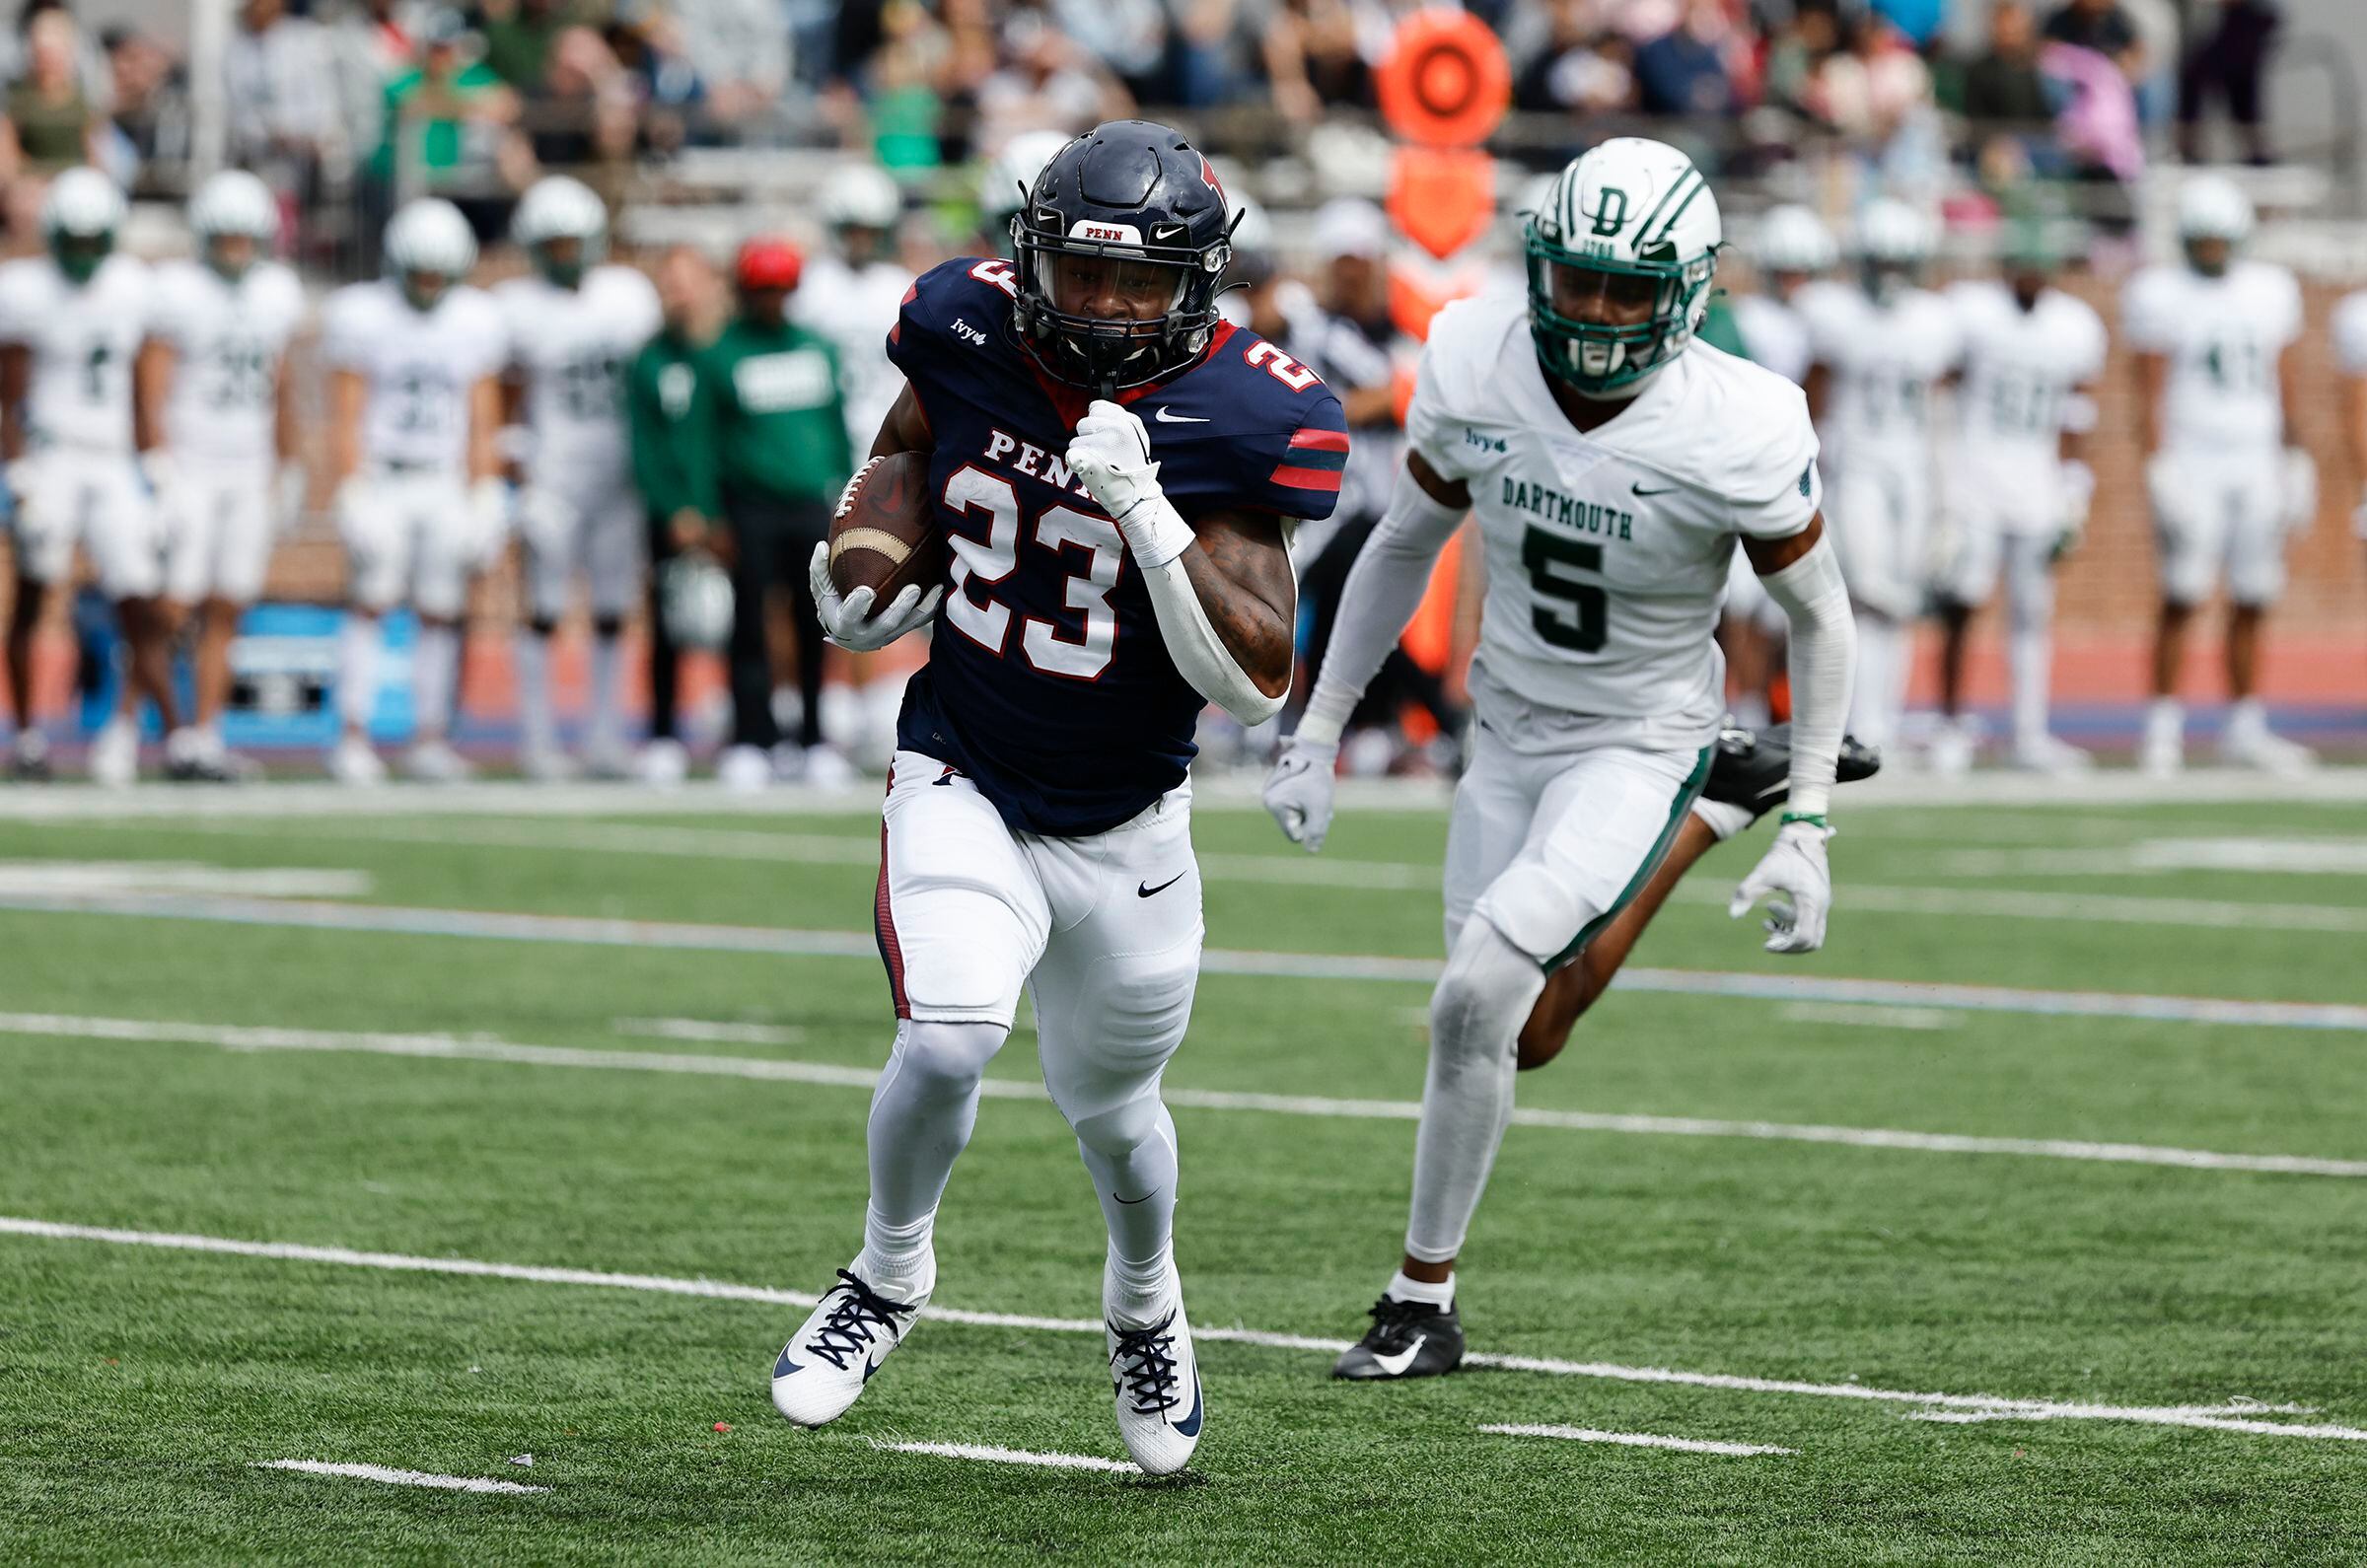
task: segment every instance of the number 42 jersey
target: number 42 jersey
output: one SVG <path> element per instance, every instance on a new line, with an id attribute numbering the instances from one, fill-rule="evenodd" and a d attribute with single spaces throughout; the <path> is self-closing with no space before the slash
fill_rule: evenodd
<path id="1" fill-rule="evenodd" d="M 1713 737 L 1723 710 L 1723 658 L 1713 640 L 1737 536 L 1785 537 L 1803 530 L 1819 510 L 1818 444 L 1801 390 L 1779 375 L 1695 340 L 1605 424 L 1581 433 L 1556 404 L 1534 352 L 1523 297 L 1494 294 L 1451 305 L 1434 321 L 1407 417 L 1409 443 L 1440 475 L 1468 483 L 1485 556 L 1487 590 L 1470 685 L 1481 719 L 1518 749 L 1546 750 L 1563 745 L 1625 744 L 1656 749 L 1694 749 Z"/>
<path id="2" fill-rule="evenodd" d="M 1069 470 L 1063 456 L 1091 395 L 1047 377 L 1013 331 L 1015 285 L 1011 262 L 966 258 L 943 263 L 913 284 L 889 338 L 889 355 L 910 383 L 934 437 L 930 478 L 950 546 L 947 586 L 927 664 L 907 685 L 897 744 L 966 772 L 1013 829 L 1050 836 L 1083 836 L 1122 824 L 1185 779 L 1203 698 L 1174 668 L 1148 591 L 1115 527 Z M 1187 521 L 1221 510 L 1263 512 L 1288 521 L 1326 518 L 1335 505 L 1349 446 L 1341 406 L 1316 375 L 1255 334 L 1219 323 L 1201 357 L 1164 380 L 1119 395 L 1146 424 L 1163 490 Z"/>

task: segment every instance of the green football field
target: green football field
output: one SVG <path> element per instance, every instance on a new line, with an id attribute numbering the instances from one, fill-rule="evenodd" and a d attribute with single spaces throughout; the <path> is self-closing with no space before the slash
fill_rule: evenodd
<path id="1" fill-rule="evenodd" d="M 0 827 L 0 1561 L 985 1562 L 2334 1563 L 2367 1556 L 2367 780 L 2345 801 L 2090 798 L 2047 806 L 1844 804 L 1830 945 L 1810 960 L 1770 959 L 1722 904 L 1762 838 L 1725 847 L 1696 871 L 1559 1063 L 1531 1076 L 1464 1262 L 1462 1306 L 1478 1365 L 1429 1385 L 1341 1387 L 1326 1373 L 1396 1261 L 1422 1069 L 1444 811 L 1350 811 L 1313 862 L 1239 805 L 1200 812 L 1210 952 L 1189 1036 L 1167 1077 L 1184 1159 L 1178 1251 L 1200 1343 L 1209 1418 L 1192 1469 L 1158 1483 L 1122 1469 L 1098 1327 L 1101 1222 L 1071 1138 L 1041 1095 L 1026 1029 L 1009 1043 L 941 1218 L 935 1315 L 834 1427 L 794 1431 L 768 1405 L 772 1356 L 859 1241 L 867 1090 L 892 1029 L 868 929 L 878 820 L 861 809 L 721 813 L 696 796 L 559 811 L 496 790 L 454 810 L 273 788 L 205 817 L 49 795 Z M 407 1485 L 395 1472 L 500 1485 Z"/>

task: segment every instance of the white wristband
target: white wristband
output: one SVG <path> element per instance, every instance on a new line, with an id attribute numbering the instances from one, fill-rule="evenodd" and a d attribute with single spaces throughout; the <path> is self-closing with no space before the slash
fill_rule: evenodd
<path id="1" fill-rule="evenodd" d="M 1146 574 L 1175 562 L 1194 541 L 1196 535 L 1165 495 L 1154 493 L 1139 500 L 1117 524 L 1128 548 Z"/>

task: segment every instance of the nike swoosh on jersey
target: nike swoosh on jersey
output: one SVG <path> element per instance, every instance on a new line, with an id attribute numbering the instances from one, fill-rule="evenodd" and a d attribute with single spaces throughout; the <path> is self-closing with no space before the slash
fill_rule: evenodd
<path id="1" fill-rule="evenodd" d="M 1205 417 L 1180 415 L 1165 406 L 1156 411 L 1155 418 L 1157 422 L 1172 423 L 1204 423 L 1211 421 Z"/>
<path id="2" fill-rule="evenodd" d="M 1631 484 L 1631 493 L 1638 497 L 1646 497 L 1672 493 L 1676 486 L 1647 489 L 1638 484 Z"/>
<path id="3" fill-rule="evenodd" d="M 1138 896 L 1145 898 L 1152 896 L 1181 881 L 1186 873 L 1181 873 L 1156 887 L 1152 887 L 1144 883 L 1138 883 Z"/>
<path id="4" fill-rule="evenodd" d="M 1392 1355 L 1375 1354 L 1373 1362 L 1392 1377 L 1400 1376 L 1407 1369 L 1426 1341 L 1426 1334 L 1418 1334 L 1404 1351 Z"/>

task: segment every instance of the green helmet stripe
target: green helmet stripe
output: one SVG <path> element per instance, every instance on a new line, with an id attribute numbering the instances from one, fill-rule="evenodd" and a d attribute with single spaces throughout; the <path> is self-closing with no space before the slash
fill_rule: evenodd
<path id="1" fill-rule="evenodd" d="M 1669 202 L 1691 181 L 1699 181 L 1700 178 L 1696 170 L 1688 164 L 1682 176 L 1664 192 L 1662 197 L 1646 215 L 1638 229 L 1640 249 L 1640 237 L 1648 236 L 1654 223 L 1668 206 Z"/>
<path id="2" fill-rule="evenodd" d="M 1687 169 L 1692 180 L 1684 198 L 1667 217 L 1656 240 L 1650 233 L 1648 220 L 1646 230 L 1639 236 L 1638 249 L 1670 240 L 1676 226 L 1687 208 L 1706 188 L 1706 180 L 1694 170 Z M 1672 187 L 1672 195 L 1677 187 Z"/>

